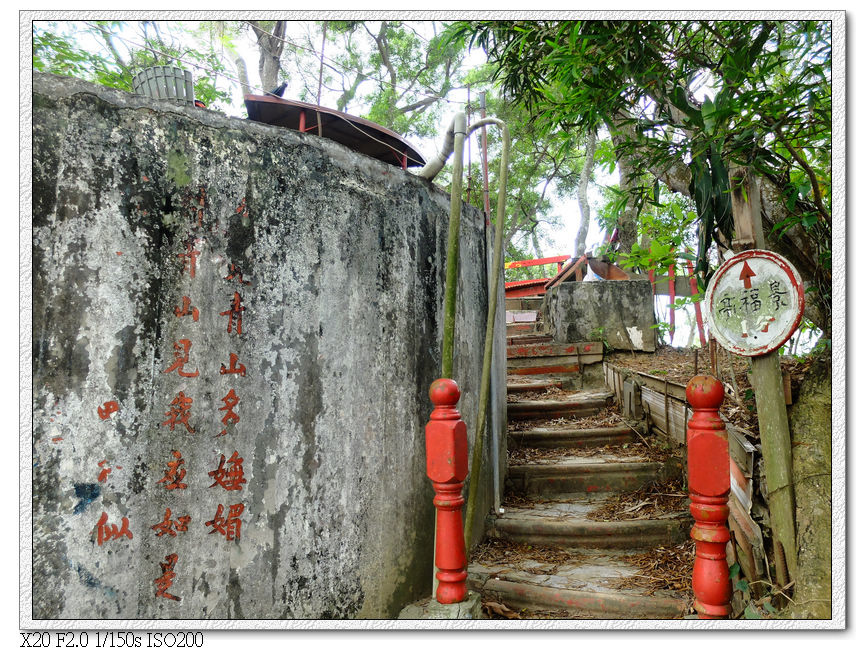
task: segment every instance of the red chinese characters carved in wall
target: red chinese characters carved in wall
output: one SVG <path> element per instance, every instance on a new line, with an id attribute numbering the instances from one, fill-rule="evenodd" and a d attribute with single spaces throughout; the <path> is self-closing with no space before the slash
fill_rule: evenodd
<path id="1" fill-rule="evenodd" d="M 220 371 L 220 375 L 233 374 L 238 374 L 242 377 L 246 377 L 246 369 L 245 365 L 237 363 L 239 358 L 237 354 L 230 353 L 229 360 L 229 367 L 226 368 L 225 364 L 221 364 Z"/>
<path id="2" fill-rule="evenodd" d="M 237 490 L 241 490 L 243 485 L 248 481 L 244 478 L 243 465 L 243 458 L 239 456 L 236 449 L 228 460 L 228 467 L 225 466 L 226 460 L 225 455 L 221 453 L 218 467 L 207 474 L 214 479 L 214 483 L 209 487 L 214 487 L 218 485 L 229 491 Z"/>
<path id="3" fill-rule="evenodd" d="M 178 554 L 172 554 L 165 556 L 165 561 L 158 563 L 163 574 L 153 581 L 156 585 L 156 597 L 160 597 L 180 602 L 181 598 L 175 595 L 168 593 L 168 589 L 173 585 L 173 581 L 176 576 L 174 569 L 178 560 Z"/>
<path id="4" fill-rule="evenodd" d="M 205 525 L 212 528 L 209 534 L 217 533 L 221 534 L 229 541 L 236 539 L 240 539 L 242 521 L 240 517 L 244 510 L 244 504 L 239 503 L 229 506 L 227 516 L 223 517 L 224 507 L 222 504 L 218 504 L 217 512 L 212 520 L 205 522 Z"/>
<path id="5" fill-rule="evenodd" d="M 191 299 L 187 296 L 182 296 L 182 303 L 181 307 L 175 307 L 174 313 L 177 317 L 192 316 L 193 322 L 197 322 L 199 319 L 199 310 L 195 307 L 191 305 Z"/>
<path id="6" fill-rule="evenodd" d="M 239 422 L 240 418 L 232 409 L 239 404 L 239 399 L 234 390 L 230 389 L 226 396 L 222 398 L 224 406 L 219 408 L 220 411 L 226 411 L 226 412 L 221 421 L 225 427 L 216 437 L 222 436 L 226 435 L 228 426 L 233 425 Z"/>
<path id="7" fill-rule="evenodd" d="M 191 241 L 186 244 L 187 249 L 185 253 L 180 253 L 176 256 L 182 261 L 184 271 L 189 270 L 191 280 L 195 278 L 197 259 L 201 253 L 193 247 L 193 242 Z"/>
<path id="8" fill-rule="evenodd" d="M 181 467 L 185 462 L 180 451 L 174 450 L 171 452 L 175 459 L 166 463 L 168 467 L 165 471 L 165 476 L 156 483 L 158 484 L 165 483 L 164 488 L 168 490 L 181 489 L 186 489 L 188 485 L 182 482 L 186 474 L 186 470 Z"/>
<path id="9" fill-rule="evenodd" d="M 129 528 L 129 521 L 127 517 L 122 518 L 120 528 L 115 524 L 108 524 L 108 517 L 107 513 L 103 512 L 97 524 L 97 543 L 100 547 L 104 542 L 125 537 L 132 540 L 133 536 Z"/>
<path id="10" fill-rule="evenodd" d="M 190 411 L 193 401 L 191 397 L 187 397 L 181 390 L 170 405 L 170 410 L 164 414 L 169 418 L 161 424 L 164 426 L 169 426 L 173 432 L 176 424 L 180 424 L 184 425 L 189 433 L 195 433 L 195 429 L 189 424 Z"/>
<path id="11" fill-rule="evenodd" d="M 220 312 L 220 316 L 228 316 L 227 332 L 231 334 L 233 326 L 237 335 L 242 334 L 242 325 L 243 313 L 246 309 L 241 303 L 242 298 L 238 292 L 234 292 L 234 294 L 230 308 L 224 312 Z"/>
<path id="12" fill-rule="evenodd" d="M 170 373 L 176 370 L 179 376 L 187 378 L 193 378 L 199 376 L 199 370 L 197 369 L 193 372 L 185 371 L 185 364 L 189 362 L 189 352 L 192 344 L 190 340 L 186 339 L 181 339 L 174 343 L 174 353 L 175 361 L 171 366 L 164 371 L 164 373 Z"/>
<path id="13" fill-rule="evenodd" d="M 176 537 L 178 532 L 186 532 L 188 529 L 188 525 L 191 520 L 191 516 L 187 515 L 179 517 L 175 520 L 171 520 L 172 513 L 170 508 L 166 508 L 163 520 L 150 527 L 155 531 L 157 537 L 161 537 L 165 535 Z"/>

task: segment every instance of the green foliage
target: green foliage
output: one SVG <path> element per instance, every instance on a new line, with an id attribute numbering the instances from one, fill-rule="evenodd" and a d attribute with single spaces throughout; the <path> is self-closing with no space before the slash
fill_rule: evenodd
<path id="1" fill-rule="evenodd" d="M 33 66 L 35 70 L 76 77 L 110 87 L 131 92 L 133 75 L 150 66 L 174 65 L 192 71 L 196 98 L 202 101 L 210 108 L 229 104 L 231 98 L 228 91 L 217 87 L 217 77 L 228 72 L 220 52 L 226 35 L 217 42 L 205 42 L 203 30 L 196 32 L 181 22 L 70 21 L 62 23 L 33 22 Z"/>
<path id="2" fill-rule="evenodd" d="M 547 233 L 560 227 L 560 216 L 553 212 L 552 196 L 566 196 L 573 192 L 578 182 L 584 154 L 580 139 L 562 130 L 546 133 L 539 130 L 524 107 L 508 101 L 487 85 L 479 84 L 473 91 L 476 97 L 481 90 L 487 89 L 487 115 L 499 118 L 509 126 L 511 135 L 510 164 L 508 169 L 505 235 L 506 261 L 534 258 L 544 256 L 542 248 L 547 241 Z M 488 127 L 487 132 L 489 156 L 490 197 L 491 209 L 495 214 L 501 158 L 502 132 L 496 127 Z M 483 210 L 482 175 L 480 146 L 480 136 L 472 141 L 472 204 Z M 530 267 L 508 271 L 508 280 L 555 276 L 555 268 Z M 472 114 L 472 122 L 480 118 L 476 107 Z M 570 249 L 555 254 L 571 254 Z"/>
<path id="3" fill-rule="evenodd" d="M 821 325 L 829 327 L 831 177 L 829 159 L 831 132 L 831 23 L 824 21 L 683 21 L 462 21 L 451 26 L 452 35 L 486 51 L 504 91 L 524 104 L 541 129 L 586 132 L 603 124 L 613 137 L 615 160 L 628 156 L 633 162 L 635 181 L 646 174 L 693 199 L 702 230 L 699 243 L 698 268 L 704 282 L 709 276 L 709 247 L 733 238 L 728 175 L 731 165 L 744 167 L 761 178 L 765 188 L 782 192 L 784 215 L 770 244 L 783 254 L 800 258 L 800 272 L 819 287 Z M 796 239 L 782 236 L 793 232 L 814 247 L 804 259 Z M 599 146 L 599 163 L 612 167 L 613 155 Z M 611 211 L 621 220 L 628 216 L 620 209 Z M 636 182 L 634 192 L 646 193 L 643 185 Z"/>
<path id="4" fill-rule="evenodd" d="M 771 619 L 777 618 L 778 610 L 772 601 L 777 601 L 779 596 L 787 598 L 782 590 L 773 585 L 771 590 L 763 596 L 759 597 L 752 593 L 752 584 L 770 585 L 762 580 L 757 583 L 749 583 L 742 575 L 739 563 L 734 563 L 729 569 L 729 574 L 734 590 L 734 595 L 740 594 L 744 608 L 741 614 L 742 618 L 750 620 Z"/>
<path id="5" fill-rule="evenodd" d="M 323 80 L 324 91 L 337 92 L 336 106 L 339 110 L 356 114 L 406 136 L 437 137 L 449 96 L 459 89 L 465 90 L 463 62 L 466 51 L 459 43 L 444 44 L 440 36 L 421 33 L 412 22 L 390 21 L 326 21 L 326 50 Z M 301 83 L 300 100 L 315 102 L 318 92 L 319 60 L 324 22 L 309 22 L 304 42 L 295 47 L 288 46 L 282 63 L 287 76 L 298 77 Z"/>
<path id="6" fill-rule="evenodd" d="M 594 341 L 600 341 L 602 344 L 605 352 L 612 350 L 612 348 L 609 343 L 606 336 L 606 332 L 604 327 L 597 327 L 592 330 L 589 335 L 589 340 Z"/>

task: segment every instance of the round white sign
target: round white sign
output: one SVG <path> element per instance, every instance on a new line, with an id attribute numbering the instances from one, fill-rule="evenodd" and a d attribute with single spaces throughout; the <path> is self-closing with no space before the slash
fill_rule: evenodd
<path id="1" fill-rule="evenodd" d="M 798 272 L 785 258 L 767 250 L 750 250 L 738 254 L 726 261 L 713 276 L 706 293 L 710 328 L 717 341 L 727 350 L 742 356 L 761 356 L 774 351 L 790 338 L 798 326 L 804 310 L 804 289 Z"/>

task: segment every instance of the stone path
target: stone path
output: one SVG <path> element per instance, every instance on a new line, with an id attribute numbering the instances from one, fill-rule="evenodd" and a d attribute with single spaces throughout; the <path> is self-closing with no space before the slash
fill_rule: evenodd
<path id="1" fill-rule="evenodd" d="M 618 422 L 611 426 L 583 425 L 581 421 L 592 422 L 590 417 L 613 405 L 613 394 L 603 389 L 565 390 L 561 387 L 580 385 L 581 359 L 573 350 L 589 350 L 581 344 L 560 346 L 536 331 L 509 335 L 509 450 L 518 449 L 509 462 L 503 511 L 489 519 L 486 546 L 495 548 L 495 552 L 483 552 L 469 564 L 469 588 L 480 593 L 483 601 L 496 603 L 527 617 L 538 611 L 545 618 L 667 619 L 683 618 L 690 604 L 689 593 L 657 590 L 649 596 L 644 590 L 623 586 L 641 570 L 626 559 L 660 546 L 670 547 L 686 540 L 691 519 L 685 509 L 648 518 L 598 521 L 587 516 L 612 496 L 637 489 L 682 471 L 678 462 L 660 462 L 634 452 L 635 444 L 643 433 L 639 423 Z"/>

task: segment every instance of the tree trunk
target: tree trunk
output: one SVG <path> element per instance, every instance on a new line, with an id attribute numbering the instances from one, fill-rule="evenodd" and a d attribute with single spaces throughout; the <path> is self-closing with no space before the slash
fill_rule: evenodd
<path id="1" fill-rule="evenodd" d="M 793 484 L 796 504 L 797 538 L 800 572 L 794 593 L 794 602 L 783 613 L 786 617 L 798 619 L 823 619 L 831 617 L 832 506 L 831 455 L 832 414 L 831 409 L 831 364 L 827 354 L 813 364 L 802 383 L 797 401 L 790 409 L 790 420 L 793 443 Z"/>
<path id="2" fill-rule="evenodd" d="M 574 257 L 580 257 L 585 251 L 585 244 L 590 222 L 590 207 L 587 196 L 588 183 L 593 167 L 596 142 L 596 131 L 592 130 L 589 134 L 586 146 L 586 153 L 584 163 L 580 175 L 578 189 L 578 197 L 580 212 L 580 222 L 577 235 L 575 242 L 575 250 Z"/>
<path id="3" fill-rule="evenodd" d="M 638 187 L 636 181 L 636 172 L 630 153 L 619 148 L 625 141 L 621 134 L 613 133 L 613 140 L 617 149 L 620 178 L 619 189 L 625 194 L 626 204 L 619 216 L 617 225 L 619 230 L 619 251 L 626 254 L 630 253 L 633 245 L 637 240 L 637 197 L 634 190 Z"/>
<path id="4" fill-rule="evenodd" d="M 259 48 L 259 72 L 263 91 L 268 92 L 279 85 L 280 59 L 284 48 L 286 29 L 286 20 L 275 21 L 272 34 L 262 27 L 261 21 L 248 21 L 253 27 Z"/>

